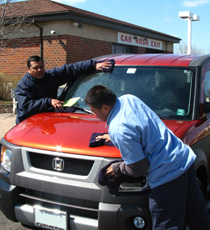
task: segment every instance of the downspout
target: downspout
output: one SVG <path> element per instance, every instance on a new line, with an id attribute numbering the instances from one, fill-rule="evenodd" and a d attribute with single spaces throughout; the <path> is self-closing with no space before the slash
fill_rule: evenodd
<path id="1" fill-rule="evenodd" d="M 33 22 L 35 26 L 39 28 L 40 32 L 40 56 L 42 59 L 43 61 L 43 28 L 38 25 L 35 21 L 34 19 L 34 22 Z"/>

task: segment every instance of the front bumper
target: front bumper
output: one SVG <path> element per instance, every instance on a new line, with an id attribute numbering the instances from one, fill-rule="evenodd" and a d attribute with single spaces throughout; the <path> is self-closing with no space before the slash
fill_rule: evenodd
<path id="1" fill-rule="evenodd" d="M 0 180 L 0 207 L 2 212 L 3 212 L 6 217 L 12 221 L 17 222 L 17 220 L 15 216 L 14 207 L 17 202 L 17 198 L 19 193 L 19 189 L 15 186 L 10 185 L 2 180 Z"/>
<path id="2" fill-rule="evenodd" d="M 144 218 L 146 222 L 146 226 L 143 230 L 151 230 L 151 219 L 149 211 L 147 202 L 139 204 L 138 203 L 134 204 L 119 204 L 107 203 L 99 202 L 98 207 L 97 213 L 97 218 L 86 217 L 73 214 L 69 210 L 63 203 L 57 204 L 59 203 L 53 204 L 53 200 L 43 199 L 39 199 L 39 201 L 35 198 L 33 198 L 35 203 L 44 208 L 48 208 L 51 207 L 53 212 L 53 207 L 59 208 L 63 211 L 64 209 L 67 213 L 67 224 L 71 230 L 105 230 L 109 229 L 116 230 L 120 229 L 123 230 L 135 229 L 133 225 L 133 220 L 136 216 L 140 216 Z M 0 206 L 2 211 L 6 217 L 12 221 L 16 222 L 20 222 L 26 225 L 30 226 L 34 226 L 35 219 L 34 206 L 35 205 L 25 202 L 29 199 L 25 199 L 23 193 L 24 189 L 8 184 L 0 179 L 0 189 L 1 201 Z"/>

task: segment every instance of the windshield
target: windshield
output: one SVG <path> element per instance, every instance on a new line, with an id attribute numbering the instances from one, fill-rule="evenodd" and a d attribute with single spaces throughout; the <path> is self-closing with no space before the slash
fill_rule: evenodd
<path id="1" fill-rule="evenodd" d="M 84 100 L 85 96 L 89 89 L 96 85 L 103 85 L 111 89 L 118 97 L 125 94 L 131 94 L 137 96 L 143 101 L 155 112 L 161 117 L 177 119 L 177 115 L 181 119 L 188 119 L 191 117 L 190 112 L 191 98 L 193 75 L 193 71 L 189 69 L 177 68 L 157 68 L 147 67 L 149 68 L 141 67 L 122 67 L 116 66 L 112 73 L 104 73 L 100 72 L 95 74 L 87 75 L 81 75 L 68 90 L 64 100 L 71 102 L 66 106 L 76 106 L 82 108 L 89 109 L 85 104 Z"/>

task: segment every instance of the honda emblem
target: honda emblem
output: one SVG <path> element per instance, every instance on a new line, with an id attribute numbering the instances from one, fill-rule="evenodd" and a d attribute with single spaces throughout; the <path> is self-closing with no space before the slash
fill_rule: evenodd
<path id="1" fill-rule="evenodd" d="M 52 166 L 54 170 L 59 171 L 63 171 L 64 167 L 64 160 L 58 157 L 57 157 L 53 159 L 52 162 Z"/>

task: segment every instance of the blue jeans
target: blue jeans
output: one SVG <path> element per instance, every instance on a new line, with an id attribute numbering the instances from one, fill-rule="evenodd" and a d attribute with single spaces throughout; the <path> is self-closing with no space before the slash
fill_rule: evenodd
<path id="1" fill-rule="evenodd" d="M 149 201 L 149 205 L 152 217 L 153 223 L 153 230 L 183 230 L 186 223 L 190 228 L 190 230 L 210 230 L 210 216 L 206 207 L 205 206 L 205 200 L 196 180 L 196 177 L 194 165 L 193 165 L 182 175 L 178 178 L 172 181 L 165 184 L 152 189 L 150 194 Z"/>

